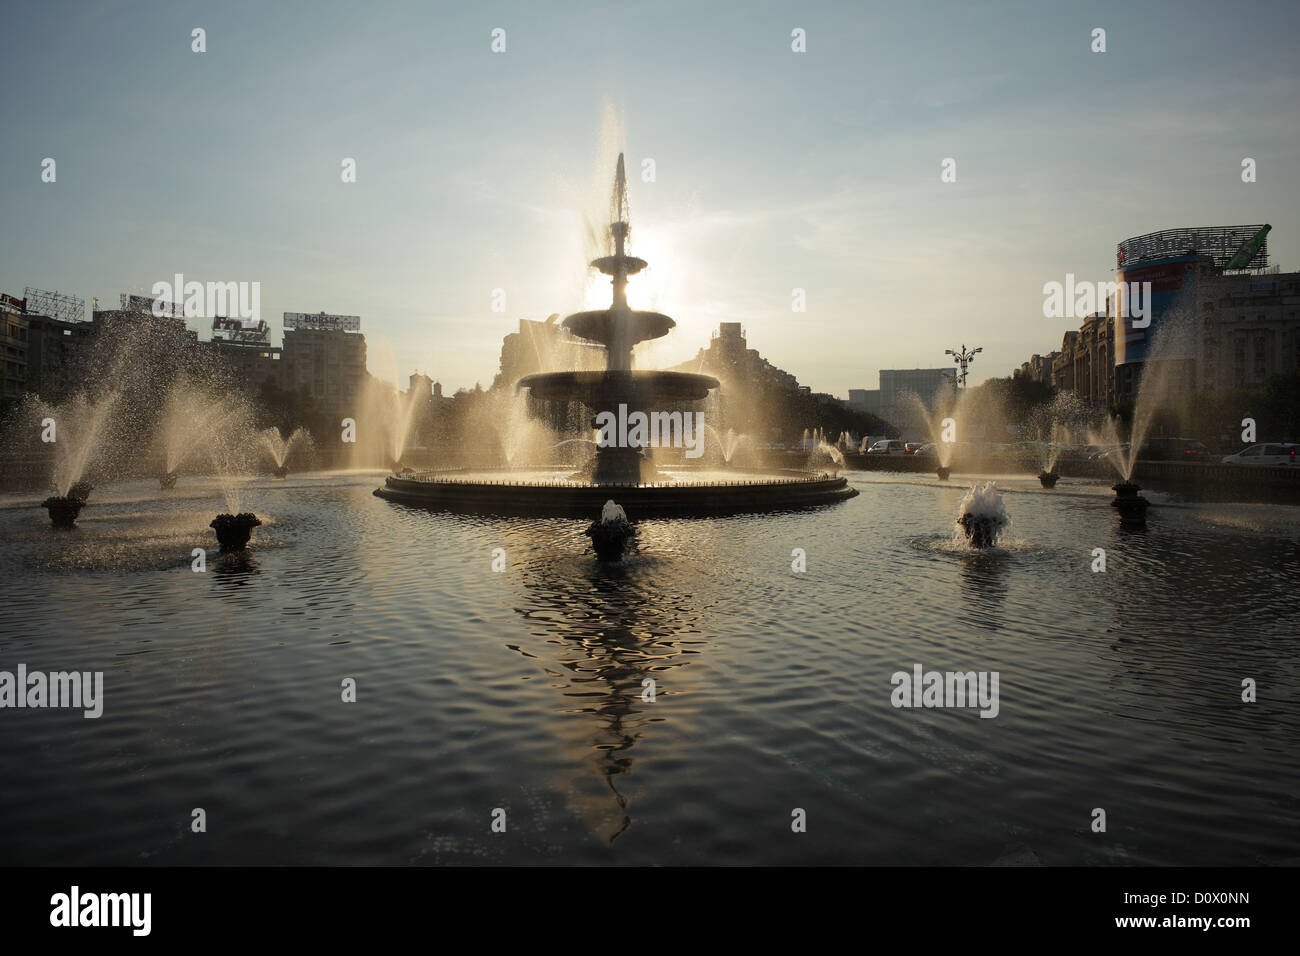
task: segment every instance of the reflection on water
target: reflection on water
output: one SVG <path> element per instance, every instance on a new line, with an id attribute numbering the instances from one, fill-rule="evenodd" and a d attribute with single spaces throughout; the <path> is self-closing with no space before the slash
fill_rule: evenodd
<path id="1" fill-rule="evenodd" d="M 588 559 L 557 561 L 545 558 L 544 546 L 529 551 L 534 558 L 511 579 L 523 592 L 516 611 L 546 643 L 535 646 L 561 700 L 561 710 L 580 719 L 567 721 L 565 739 L 574 766 L 587 766 L 605 785 L 609 800 L 584 799 L 581 785 L 565 787 L 575 808 L 593 831 L 610 845 L 631 823 L 627 797 L 619 791 L 618 778 L 632 771 L 634 745 L 656 717 L 651 715 L 660 697 L 675 693 L 682 685 L 686 653 L 700 653 L 695 611 L 688 606 L 677 606 L 661 583 L 678 579 L 671 559 L 635 556 L 617 565 L 605 566 Z M 538 656 L 515 645 L 508 646 L 531 659 Z"/>
<path id="2" fill-rule="evenodd" d="M 219 555 L 208 523 L 223 503 L 216 485 L 186 478 L 167 496 L 145 482 L 99 488 L 76 532 L 57 536 L 32 500 L 0 497 L 0 568 L 9 602 L 0 624 L 0 668 L 104 670 L 105 716 L 92 722 L 60 711 L 1 711 L 0 863 L 992 863 L 1015 847 L 1048 864 L 1260 864 L 1300 857 L 1294 612 L 1300 508 L 1155 502 L 1144 535 L 1121 531 L 1105 485 L 1073 481 L 1054 495 L 1009 475 L 998 482 L 1015 533 L 998 549 L 974 551 L 950 535 L 966 483 L 853 473 L 859 498 L 810 513 L 642 523 L 639 554 L 608 568 L 593 561 L 581 520 L 472 519 L 409 509 L 372 497 L 373 476 L 307 475 L 248 483 L 244 503 L 265 520 L 246 555 Z M 890 706 L 890 674 L 920 663 L 925 668 L 1000 671 L 1000 716 Z M 191 806 L 204 806 L 222 822 L 221 840 L 185 838 Z M 1089 840 L 1087 811 L 1104 799 L 1112 825 L 1105 841 Z M 790 808 L 808 810 L 809 832 L 791 838 Z M 508 809 L 508 833 L 491 833 L 490 812 Z M 1258 703 L 1241 703 L 1241 680 L 1259 684 Z M 207 572 L 191 571 L 194 547 L 207 550 Z M 1106 550 L 1106 573 L 1091 571 L 1094 548 Z M 340 685 L 355 679 L 357 702 L 343 703 Z M 806 571 L 791 570 L 793 550 L 806 553 Z"/>
<path id="3" fill-rule="evenodd" d="M 964 600 L 956 612 L 962 615 L 964 622 L 970 626 L 995 631 L 1002 627 L 1003 607 L 1007 594 L 1007 577 L 1010 572 L 1011 555 L 1004 551 L 995 551 L 991 553 L 973 553 L 963 556 L 959 568 L 962 595 Z"/>

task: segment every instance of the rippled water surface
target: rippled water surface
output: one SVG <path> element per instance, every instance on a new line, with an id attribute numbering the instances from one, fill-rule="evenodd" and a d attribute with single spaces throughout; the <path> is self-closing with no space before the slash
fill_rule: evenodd
<path id="1" fill-rule="evenodd" d="M 1195 505 L 1154 496 L 1146 532 L 1121 532 L 1105 485 L 1065 479 L 1053 493 L 1019 477 L 998 482 L 1013 525 L 1003 549 L 975 554 L 952 541 L 953 518 L 970 481 L 850 473 L 860 497 L 816 512 L 642 524 L 639 553 L 617 567 L 596 564 L 577 520 L 471 519 L 412 510 L 371 496 L 379 475 L 314 475 L 251 483 L 240 499 L 263 519 L 247 559 L 219 558 L 208 522 L 225 504 L 215 484 L 188 478 L 164 496 L 148 482 L 97 487 L 76 531 L 57 535 L 31 497 L 0 497 L 0 670 L 102 670 L 105 715 L 94 721 L 68 710 L 0 710 L 0 863 L 765 863 L 990 863 L 1016 853 L 1049 864 L 1246 864 L 1286 862 L 1300 856 L 1300 730 L 1295 602 L 1300 509 L 1265 505 Z M 924 669 L 1000 672 L 1000 712 L 893 708 L 891 674 Z M 191 571 L 192 548 L 209 547 L 206 573 Z M 1258 681 L 1258 703 L 1241 702 L 1242 679 Z M 208 833 L 189 831 L 193 808 L 206 810 Z M 1095 807 L 1107 810 L 1107 833 L 1089 830 Z M 807 833 L 791 832 L 793 809 L 806 810 Z M 341 702 L 343 679 L 356 679 L 357 702 Z M 506 833 L 491 832 L 493 808 L 506 810 Z M 1091 572 L 1094 548 L 1105 548 L 1107 572 Z M 806 551 L 807 572 L 791 571 L 793 549 Z M 496 548 L 504 549 L 506 571 L 491 570 Z"/>

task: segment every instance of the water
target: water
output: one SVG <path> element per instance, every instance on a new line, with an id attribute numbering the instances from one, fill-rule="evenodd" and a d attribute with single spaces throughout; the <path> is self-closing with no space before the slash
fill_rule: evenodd
<path id="1" fill-rule="evenodd" d="M 0 743 L 0 860 L 9 864 L 269 863 L 986 864 L 1025 846 L 1047 864 L 1256 864 L 1300 857 L 1295 591 L 1300 508 L 1178 505 L 1155 493 L 1146 533 L 1121 532 L 1105 484 L 1066 480 L 1047 493 L 1030 477 L 995 476 L 1015 534 L 988 553 L 968 550 L 951 533 L 966 482 L 851 472 L 859 498 L 811 513 L 641 524 L 639 555 L 604 568 L 585 549 L 584 520 L 468 519 L 409 509 L 372 497 L 379 473 L 255 479 L 242 487 L 244 504 L 263 518 L 247 559 L 218 557 L 208 522 L 224 505 L 217 483 L 186 478 L 164 498 L 153 481 L 100 486 L 74 533 L 54 534 L 30 498 L 0 497 L 0 563 L 8 604 L 0 626 L 0 668 L 104 670 L 106 703 L 99 721 L 69 711 L 3 710 Z M 926 669 L 999 670 L 1000 716 L 981 720 L 976 711 L 893 709 L 890 676 L 919 662 Z M 1240 703 L 1240 680 L 1258 679 L 1260 702 Z M 195 545 L 209 547 L 207 573 L 189 570 Z M 192 808 L 207 810 L 208 834 L 189 833 Z M 1096 806 L 1108 810 L 1107 834 L 1088 831 Z M 507 810 L 508 833 L 490 833 L 491 811 Z M 808 811 L 807 833 L 789 831 L 794 807 Z M 1093 547 L 1106 548 L 1108 572 L 1091 573 Z M 340 682 L 357 679 L 357 703 L 340 702 Z M 791 572 L 791 549 L 806 549 L 807 572 Z M 505 548 L 507 571 L 492 573 L 493 548 Z M 644 679 L 657 681 L 657 700 L 642 701 Z"/>

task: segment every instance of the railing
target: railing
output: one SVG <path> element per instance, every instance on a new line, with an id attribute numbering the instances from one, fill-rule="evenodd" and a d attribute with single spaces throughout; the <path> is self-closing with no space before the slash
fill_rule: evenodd
<path id="1" fill-rule="evenodd" d="M 561 480 L 539 481 L 515 481 L 490 479 L 441 477 L 462 469 L 447 469 L 441 470 L 394 476 L 399 480 L 430 484 L 465 486 L 522 488 L 540 487 L 563 488 L 576 490 L 597 489 L 630 489 L 669 488 L 678 490 L 773 486 L 812 483 L 830 480 L 833 476 L 825 472 L 785 478 L 758 479 L 727 481 L 699 481 L 598 483 Z"/>

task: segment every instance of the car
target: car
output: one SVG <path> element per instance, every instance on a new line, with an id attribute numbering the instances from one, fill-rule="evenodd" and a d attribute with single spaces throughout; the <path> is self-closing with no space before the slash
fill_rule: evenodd
<path id="1" fill-rule="evenodd" d="M 1207 447 L 1202 442 L 1180 438 L 1151 438 L 1144 441 L 1139 448 L 1137 459 L 1148 461 L 1207 461 L 1213 458 Z"/>
<path id="2" fill-rule="evenodd" d="M 1265 466 L 1297 465 L 1297 450 L 1300 446 L 1293 443 L 1262 443 L 1250 446 L 1237 453 L 1222 458 L 1222 464 Z"/>
<path id="3" fill-rule="evenodd" d="M 876 442 L 868 448 L 866 453 L 869 455 L 903 455 L 908 453 L 905 449 L 905 443 L 900 440 L 882 440 Z"/>
<path id="4" fill-rule="evenodd" d="M 924 443 L 914 442 L 907 442 L 904 446 L 905 454 L 915 454 L 922 445 Z"/>
<path id="5" fill-rule="evenodd" d="M 1096 451 L 1088 456 L 1088 460 L 1095 461 L 1100 461 L 1112 458 L 1126 459 L 1130 450 L 1130 446 L 1127 442 L 1122 444 L 1107 446 L 1100 448 Z"/>
<path id="6" fill-rule="evenodd" d="M 916 448 L 913 454 L 919 456 L 934 456 L 937 452 L 937 445 L 933 442 L 927 442 Z"/>

